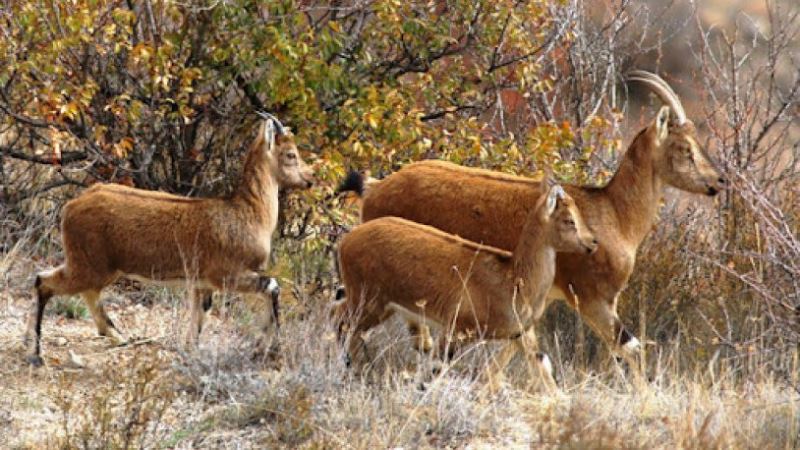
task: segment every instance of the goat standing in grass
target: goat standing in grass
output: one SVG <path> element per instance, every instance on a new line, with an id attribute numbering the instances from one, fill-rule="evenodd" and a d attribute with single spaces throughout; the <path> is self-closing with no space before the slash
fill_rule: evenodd
<path id="1" fill-rule="evenodd" d="M 639 341 L 625 327 L 617 313 L 618 299 L 634 268 L 637 248 L 655 224 L 664 186 L 669 185 L 685 191 L 713 196 L 726 187 L 726 182 L 701 146 L 695 127 L 687 117 L 678 97 L 664 80 L 650 72 L 634 71 L 628 79 L 644 83 L 666 103 L 649 126 L 639 132 L 630 145 L 611 181 L 603 187 L 565 186 L 601 243 L 599 251 L 587 258 L 572 254 L 560 254 L 557 259 L 556 277 L 549 298 L 565 299 L 613 350 L 629 358 L 639 351 Z M 368 183 L 357 173 L 350 174 L 340 190 L 352 190 L 363 194 L 362 218 L 364 222 L 387 216 L 398 216 L 506 250 L 514 249 L 523 235 L 523 224 L 527 209 L 538 201 L 541 195 L 538 181 L 491 171 L 460 166 L 442 161 L 423 161 L 410 164 L 383 180 L 372 180 Z"/>
<path id="2" fill-rule="evenodd" d="M 440 335 L 440 350 L 443 355 L 452 356 L 448 348 L 451 335 L 468 338 L 513 339 L 513 346 L 525 346 L 519 339 L 543 313 L 546 295 L 552 285 L 555 273 L 556 252 L 592 253 L 598 246 L 594 236 L 586 227 L 573 199 L 559 186 L 553 186 L 529 211 L 518 243 L 513 253 L 462 239 L 431 227 L 395 217 L 379 218 L 358 226 L 343 238 L 339 246 L 339 264 L 347 298 L 336 302 L 332 313 L 340 341 L 344 339 L 344 326 L 350 319 L 353 324 L 348 353 L 351 358 L 364 346 L 361 334 L 397 313 L 410 322 L 435 326 L 445 329 Z M 531 363 L 549 365 L 542 357 L 532 359 L 533 352 L 526 352 Z M 544 374 L 552 380 L 549 368 L 545 367 Z M 503 370 L 505 360 L 497 370 Z"/>
<path id="3" fill-rule="evenodd" d="M 223 198 L 192 198 L 132 188 L 115 184 L 96 184 L 63 207 L 61 228 L 66 263 L 57 268 L 39 273 L 35 279 L 36 304 L 29 321 L 26 338 L 30 346 L 29 362 L 41 366 L 40 343 L 43 312 L 49 299 L 56 295 L 83 295 L 100 335 L 121 339 L 114 325 L 100 303 L 101 290 L 121 277 L 125 277 L 170 285 L 189 286 L 191 317 L 190 342 L 196 344 L 202 325 L 204 312 L 210 307 L 210 290 L 225 290 L 244 293 L 264 293 L 272 296 L 273 320 L 277 324 L 278 285 L 276 279 L 260 274 L 270 255 L 272 234 L 277 225 L 279 188 L 309 188 L 312 184 L 312 171 L 299 156 L 292 133 L 270 115 L 262 122 L 257 136 L 246 156 L 240 185 L 233 195 Z"/>

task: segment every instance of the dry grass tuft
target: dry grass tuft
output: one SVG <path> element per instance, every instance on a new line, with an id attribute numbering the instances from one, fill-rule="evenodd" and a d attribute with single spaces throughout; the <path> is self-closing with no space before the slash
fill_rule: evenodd
<path id="1" fill-rule="evenodd" d="M 107 364 L 97 375 L 94 383 L 76 388 L 76 378 L 85 376 L 84 372 L 58 373 L 50 386 L 50 396 L 57 408 L 57 413 L 60 418 L 55 436 L 48 439 L 48 445 L 64 448 L 152 448 L 162 441 L 168 432 L 163 420 L 175 397 L 175 385 L 164 357 L 157 349 L 145 349 L 132 353 L 124 364 Z"/>

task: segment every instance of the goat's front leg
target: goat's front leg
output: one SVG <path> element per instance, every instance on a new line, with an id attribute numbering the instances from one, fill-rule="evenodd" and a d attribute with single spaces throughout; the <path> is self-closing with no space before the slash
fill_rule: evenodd
<path id="1" fill-rule="evenodd" d="M 468 343 L 474 341 L 475 332 L 467 332 L 459 331 L 447 332 L 443 330 L 439 333 L 438 348 L 438 356 L 444 361 L 449 362 L 461 348 Z M 420 332 L 428 335 L 429 331 L 424 331 L 420 328 Z M 425 327 L 426 330 L 428 329 L 425 325 L 421 325 L 421 327 Z"/>
<path id="2" fill-rule="evenodd" d="M 485 371 L 484 376 L 485 379 L 491 392 L 497 392 L 505 378 L 504 371 L 511 359 L 516 355 L 518 348 L 515 342 L 511 341 L 506 343 L 498 354 L 494 356 Z"/>
<path id="3" fill-rule="evenodd" d="M 627 362 L 633 377 L 633 384 L 640 389 L 644 389 L 646 385 L 645 379 L 640 369 L 639 362 L 641 355 L 641 345 L 638 339 L 628 331 L 618 316 L 616 309 L 618 295 L 608 302 L 602 298 L 593 298 L 582 301 L 580 311 L 581 315 L 596 333 L 601 336 L 612 352 Z"/>
<path id="4" fill-rule="evenodd" d="M 531 380 L 538 384 L 541 383 L 545 390 L 552 392 L 557 388 L 553 374 L 552 364 L 547 354 L 540 352 L 538 342 L 534 328 L 532 326 L 519 338 L 513 341 L 518 353 L 525 355 L 528 370 L 528 374 Z"/>
<path id="5" fill-rule="evenodd" d="M 605 342 L 612 351 L 621 356 L 638 356 L 641 349 L 641 345 L 638 339 L 628 331 L 618 316 L 617 307 L 618 295 L 611 299 L 599 298 L 591 298 L 581 299 L 579 312 L 588 324 Z"/>
<path id="6" fill-rule="evenodd" d="M 281 290 L 276 279 L 272 277 L 258 273 L 254 271 L 249 271 L 225 283 L 229 288 L 239 293 L 253 293 L 266 295 L 270 300 L 269 319 L 264 322 L 262 329 L 263 334 L 259 340 L 257 346 L 259 350 L 257 353 L 262 353 L 276 355 L 279 350 L 279 344 L 277 336 L 280 327 L 279 314 L 279 299 Z M 267 336 L 270 323 L 274 324 L 275 336 L 269 349 L 267 349 Z"/>
<path id="7" fill-rule="evenodd" d="M 457 352 L 466 345 L 468 340 L 471 341 L 474 339 L 468 339 L 467 335 L 453 331 L 448 331 L 444 329 L 440 331 L 437 344 L 437 351 L 436 356 L 439 361 L 435 361 L 431 371 L 433 375 L 437 375 L 443 372 L 445 367 L 451 362 Z M 427 325 L 421 324 L 417 324 L 419 328 L 414 331 L 418 334 L 414 335 L 415 345 L 424 346 L 426 337 L 432 344 L 432 339 L 430 336 L 430 329 Z M 409 326 L 411 332 L 411 324 Z"/>
<path id="8" fill-rule="evenodd" d="M 240 293 L 255 293 L 267 295 L 271 302 L 270 313 L 270 321 L 275 324 L 277 330 L 279 327 L 279 299 L 281 290 L 276 278 L 261 274 L 251 271 L 237 277 L 233 280 L 226 283 L 229 286 L 233 286 L 233 290 Z"/>
<path id="9" fill-rule="evenodd" d="M 418 351 L 427 354 L 433 349 L 433 341 L 430 333 L 430 329 L 427 325 L 410 322 L 408 324 L 408 329 L 413 341 L 413 347 Z"/>
<path id="10" fill-rule="evenodd" d="M 548 356 L 538 351 L 538 341 L 533 326 L 526 331 L 509 336 L 510 340 L 492 360 L 486 371 L 485 376 L 491 391 L 497 391 L 504 380 L 504 372 L 509 363 L 516 354 L 520 353 L 525 356 L 529 378 L 541 383 L 547 390 L 552 391 L 557 387 L 552 374 L 552 365 Z"/>

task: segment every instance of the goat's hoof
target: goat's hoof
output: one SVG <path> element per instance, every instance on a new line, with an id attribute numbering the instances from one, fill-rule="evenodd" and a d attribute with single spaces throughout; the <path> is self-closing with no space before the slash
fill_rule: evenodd
<path id="1" fill-rule="evenodd" d="M 271 339 L 267 337 L 261 337 L 256 340 L 254 347 L 254 354 L 259 357 L 274 359 L 278 358 L 282 354 L 280 341 L 277 338 Z"/>
<path id="2" fill-rule="evenodd" d="M 343 360 L 344 358 L 344 363 L 347 368 L 351 368 L 352 366 L 352 359 L 350 355 L 349 354 L 345 354 Z"/>
<path id="3" fill-rule="evenodd" d="M 105 338 L 110 342 L 112 347 L 119 347 L 124 346 L 130 343 L 129 339 L 114 329 L 110 329 L 104 332 L 98 332 L 98 335 Z"/>
<path id="4" fill-rule="evenodd" d="M 33 366 L 34 367 L 41 367 L 45 364 L 41 356 L 36 354 L 34 355 L 29 355 L 26 359 L 29 365 Z"/>
<path id="5" fill-rule="evenodd" d="M 281 359 L 282 353 L 280 343 L 276 340 L 267 348 L 266 355 L 269 359 L 277 361 Z"/>
<path id="6" fill-rule="evenodd" d="M 444 363 L 440 362 L 434 362 L 432 365 L 431 369 L 431 373 L 433 376 L 437 376 L 444 372 L 445 367 Z"/>

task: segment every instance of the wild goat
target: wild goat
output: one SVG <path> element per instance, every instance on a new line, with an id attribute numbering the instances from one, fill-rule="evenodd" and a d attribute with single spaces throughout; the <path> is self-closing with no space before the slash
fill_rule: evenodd
<path id="1" fill-rule="evenodd" d="M 46 303 L 52 296 L 82 294 L 101 336 L 108 336 L 117 330 L 100 303 L 101 290 L 121 277 L 194 287 L 190 291 L 190 342 L 195 343 L 201 330 L 204 311 L 210 307 L 210 290 L 226 290 L 247 293 L 268 293 L 272 295 L 274 321 L 277 326 L 277 296 L 279 289 L 276 280 L 259 273 L 268 259 L 271 248 L 271 237 L 278 220 L 278 194 L 280 188 L 309 188 L 312 184 L 312 171 L 299 156 L 292 133 L 271 115 L 267 115 L 247 153 L 239 187 L 231 196 L 223 198 L 191 198 L 111 184 L 96 184 L 63 207 L 61 228 L 66 263 L 57 268 L 39 273 L 34 281 L 37 301 L 29 321 L 26 339 L 30 346 L 29 363 L 41 366 L 40 345 L 42 318 Z"/>
<path id="2" fill-rule="evenodd" d="M 615 175 L 605 187 L 565 186 L 600 243 L 600 249 L 589 258 L 571 254 L 558 254 L 554 287 L 549 295 L 549 299 L 565 299 L 613 349 L 628 357 L 638 351 L 639 342 L 623 325 L 617 314 L 618 298 L 633 270 L 637 248 L 654 225 L 664 184 L 690 192 L 714 196 L 727 184 L 699 144 L 694 124 L 689 121 L 678 97 L 665 81 L 650 72 L 634 71 L 628 79 L 644 83 L 668 105 L 661 108 L 652 124 L 639 132 L 627 150 Z M 442 161 L 424 161 L 410 164 L 383 180 L 371 180 L 365 187 L 365 179 L 356 173 L 351 173 L 340 188 L 363 194 L 362 221 L 366 222 L 385 216 L 398 216 L 452 233 L 473 241 L 507 250 L 516 248 L 520 239 L 526 211 L 540 199 L 539 181 L 483 170 L 463 167 Z"/>
<path id="3" fill-rule="evenodd" d="M 413 323 L 433 324 L 468 340 L 481 337 L 491 339 L 513 339 L 513 345 L 523 347 L 519 339 L 543 313 L 545 304 L 545 297 L 552 284 L 555 273 L 556 252 L 576 252 L 585 255 L 594 251 L 598 245 L 594 237 L 586 227 L 574 200 L 559 186 L 555 186 L 535 204 L 529 205 L 520 237 L 513 253 L 460 238 L 428 226 L 395 217 L 383 217 L 359 225 L 343 238 L 338 249 L 339 265 L 346 292 L 346 298 L 335 303 L 332 314 L 339 333 L 339 340 L 344 340 L 344 325 L 351 319 L 353 325 L 347 355 L 351 357 L 364 345 L 361 334 L 397 313 Z M 441 332 L 439 345 L 442 355 L 452 356 L 447 350 L 450 333 Z M 530 364 L 544 364 L 544 373 L 550 378 L 548 363 L 527 353 Z M 505 362 L 496 369 L 502 372 Z"/>

